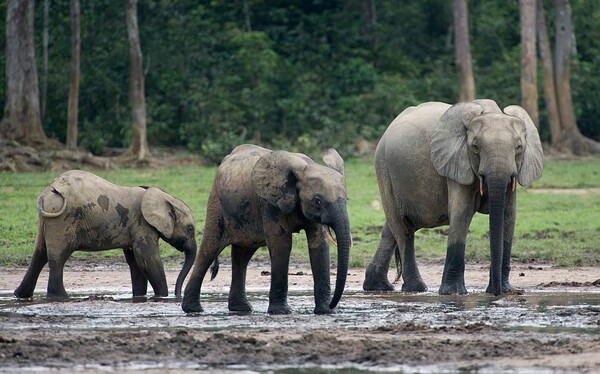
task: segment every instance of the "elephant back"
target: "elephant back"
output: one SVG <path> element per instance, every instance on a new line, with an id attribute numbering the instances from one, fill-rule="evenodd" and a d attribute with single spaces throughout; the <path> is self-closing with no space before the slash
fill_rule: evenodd
<path id="1" fill-rule="evenodd" d="M 239 220 L 243 220 L 245 216 L 250 217 L 253 209 L 258 209 L 257 205 L 258 197 L 254 190 L 251 179 L 251 175 L 253 167 L 264 154 L 271 152 L 270 150 L 257 146 L 249 144 L 245 144 L 237 147 L 228 155 L 224 158 L 217 171 L 215 182 L 215 188 L 220 203 L 226 216 L 233 217 L 238 217 Z"/>

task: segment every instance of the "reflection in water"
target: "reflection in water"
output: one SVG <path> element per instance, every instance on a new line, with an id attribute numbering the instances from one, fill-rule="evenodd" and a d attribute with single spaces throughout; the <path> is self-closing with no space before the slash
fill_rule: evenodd
<path id="1" fill-rule="evenodd" d="M 8 292 L 0 292 L 0 331 L 17 334 L 16 330 L 31 329 L 50 331 L 54 334 L 67 334 L 71 331 L 144 330 L 171 331 L 181 330 L 210 331 L 251 331 L 270 330 L 309 331 L 321 329 L 336 329 L 380 331 L 415 331 L 456 327 L 461 328 L 488 326 L 501 329 L 554 333 L 567 332 L 600 334 L 600 293 L 584 292 L 527 292 L 523 294 L 494 297 L 478 291 L 464 296 L 440 296 L 434 293 L 406 294 L 394 292 L 378 294 L 352 290 L 345 292 L 337 314 L 316 316 L 312 312 L 314 307 L 313 291 L 306 290 L 290 292 L 289 303 L 295 313 L 282 316 L 267 316 L 268 295 L 264 290 L 247 293 L 255 312 L 248 314 L 230 313 L 227 309 L 228 294 L 224 293 L 202 293 L 202 304 L 206 312 L 187 316 L 180 308 L 181 300 L 174 297 L 160 298 L 149 297 L 132 298 L 130 294 L 106 293 L 91 296 L 79 294 L 64 302 L 47 302 L 42 293 L 27 301 L 17 300 Z M 365 372 L 373 368 L 347 365 L 336 367 L 271 367 L 267 370 L 287 373 L 330 372 Z M 142 364 L 130 363 L 123 370 L 165 369 L 178 370 L 198 370 L 207 369 L 196 363 L 180 362 Z M 433 366 L 395 367 L 398 371 L 439 372 L 441 367 Z M 76 369 L 95 369 L 99 367 L 89 366 Z"/>
<path id="2" fill-rule="evenodd" d="M 263 292 L 249 292 L 248 297 L 256 312 L 249 314 L 230 313 L 227 309 L 227 293 L 202 293 L 202 302 L 205 312 L 197 315 L 187 315 L 180 310 L 180 300 L 174 297 L 160 298 L 133 298 L 129 294 L 75 295 L 67 302 L 47 302 L 41 294 L 28 301 L 17 300 L 10 294 L 0 293 L 0 331 L 21 328 L 101 329 L 161 328 L 190 328 L 213 331 L 218 330 L 302 327 L 307 330 L 336 327 L 343 328 L 378 328 L 391 324 L 411 323 L 433 328 L 481 323 L 499 328 L 517 329 L 530 328 L 561 330 L 582 329 L 599 330 L 600 294 L 589 292 L 530 292 L 520 295 L 510 295 L 500 298 L 477 292 L 462 296 L 441 296 L 434 293 L 406 294 L 393 292 L 380 294 L 351 290 L 345 293 L 337 314 L 326 316 L 315 316 L 312 312 L 314 308 L 312 290 L 291 291 L 289 303 L 295 313 L 289 316 L 267 316 L 268 296 Z M 14 323 L 14 317 L 21 317 L 18 325 Z M 60 316 L 72 318 L 61 320 Z"/>

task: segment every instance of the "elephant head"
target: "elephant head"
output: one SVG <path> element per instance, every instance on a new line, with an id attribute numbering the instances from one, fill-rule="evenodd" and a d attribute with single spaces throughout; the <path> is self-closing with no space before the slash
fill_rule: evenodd
<path id="1" fill-rule="evenodd" d="M 181 294 L 182 283 L 192 267 L 196 255 L 197 247 L 195 236 L 194 220 L 190 208 L 180 200 L 177 199 L 158 188 L 154 187 L 150 187 L 144 193 L 141 204 L 141 210 L 143 218 L 153 227 L 157 230 L 161 238 L 174 247 L 185 254 L 185 261 L 176 281 L 175 294 L 178 298 Z"/>
<path id="2" fill-rule="evenodd" d="M 288 214 L 297 211 L 310 222 L 323 224 L 330 237 L 329 228 L 333 229 L 337 238 L 338 252 L 338 260 L 336 286 L 329 308 L 335 308 L 344 290 L 349 260 L 349 253 L 351 245 L 351 237 L 346 206 L 347 201 L 343 161 L 337 151 L 330 149 L 324 154 L 323 159 L 328 166 L 318 165 L 305 155 L 281 151 L 273 151 L 261 157 L 252 170 L 252 182 L 257 194 L 271 204 L 278 207 L 283 213 Z"/>
<path id="3" fill-rule="evenodd" d="M 438 173 L 463 185 L 471 185 L 478 181 L 480 195 L 488 194 L 490 217 L 491 290 L 496 295 L 501 293 L 504 217 L 505 203 L 507 194 L 515 191 L 516 181 L 525 186 L 540 178 L 543 170 L 543 152 L 538 133 L 531 119 L 524 109 L 515 105 L 506 107 L 502 112 L 493 100 L 477 100 L 470 103 L 459 103 L 449 108 L 438 121 L 431 134 L 431 158 L 435 168 Z"/>

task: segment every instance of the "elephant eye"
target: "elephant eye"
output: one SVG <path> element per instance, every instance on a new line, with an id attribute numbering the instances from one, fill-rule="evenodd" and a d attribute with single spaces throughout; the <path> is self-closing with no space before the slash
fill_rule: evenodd
<path id="1" fill-rule="evenodd" d="M 194 226 L 192 225 L 188 225 L 186 229 L 188 233 L 189 233 L 193 234 L 194 230 Z"/>
<path id="2" fill-rule="evenodd" d="M 473 151 L 476 153 L 480 152 L 479 151 L 479 148 L 477 144 L 475 143 L 473 143 L 472 146 Z"/>
<path id="3" fill-rule="evenodd" d="M 318 206 L 321 206 L 322 205 L 322 201 L 320 197 L 314 197 L 313 200 L 314 204 Z"/>

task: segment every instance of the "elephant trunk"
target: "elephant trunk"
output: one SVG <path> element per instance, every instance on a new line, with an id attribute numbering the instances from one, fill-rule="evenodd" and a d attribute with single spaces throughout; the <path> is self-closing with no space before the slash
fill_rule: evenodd
<path id="1" fill-rule="evenodd" d="M 509 183 L 505 178 L 492 177 L 487 182 L 489 201 L 489 215 L 490 247 L 491 263 L 490 272 L 490 291 L 495 295 L 502 293 L 502 273 L 504 233 L 504 226 L 505 204 L 507 187 Z"/>
<path id="2" fill-rule="evenodd" d="M 352 244 L 352 240 L 350 230 L 347 214 L 343 214 L 341 219 L 333 226 L 334 231 L 336 235 L 338 250 L 337 275 L 336 280 L 336 284 L 332 299 L 329 306 L 333 310 L 337 305 L 343 293 L 345 286 L 349 264 L 350 248 Z"/>
<path id="3" fill-rule="evenodd" d="M 175 290 L 175 296 L 180 298 L 183 283 L 191 268 L 194 262 L 196 255 L 197 250 L 197 246 L 195 240 L 184 249 L 185 258 L 184 263 L 176 281 Z"/>

